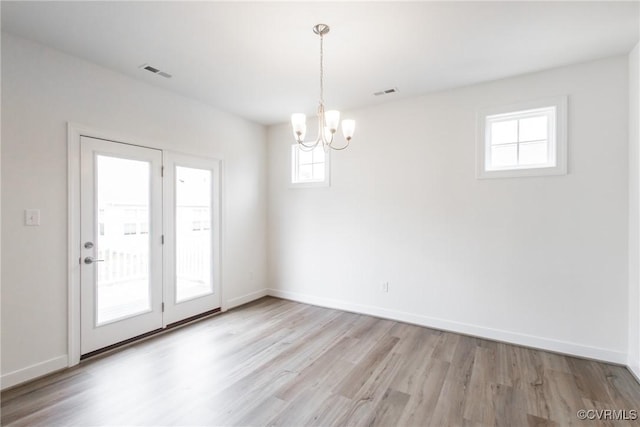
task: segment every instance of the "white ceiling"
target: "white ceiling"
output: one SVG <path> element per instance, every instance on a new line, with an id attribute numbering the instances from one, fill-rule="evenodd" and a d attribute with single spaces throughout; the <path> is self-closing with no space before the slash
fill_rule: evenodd
<path id="1" fill-rule="evenodd" d="M 344 110 L 426 93 L 629 52 L 639 39 L 639 2 L 207 2 L 19 2 L 1 1 L 2 30 L 42 43 L 117 71 L 263 124 L 286 122 L 292 112 L 315 113 L 319 88 L 319 39 L 311 30 L 316 23 L 330 24 L 331 32 L 325 37 L 325 100 L 328 108 Z M 145 62 L 173 75 L 170 80 L 137 68 Z M 374 97 L 372 93 L 392 87 L 400 89 L 397 94 Z"/>

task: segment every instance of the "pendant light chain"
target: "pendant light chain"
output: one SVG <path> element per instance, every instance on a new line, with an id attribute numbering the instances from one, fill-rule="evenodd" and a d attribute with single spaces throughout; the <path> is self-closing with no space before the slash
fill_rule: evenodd
<path id="1" fill-rule="evenodd" d="M 323 82 L 324 80 L 323 56 L 323 36 L 324 35 L 320 34 L 320 102 L 323 106 L 324 104 L 324 100 L 323 96 L 324 86 Z"/>

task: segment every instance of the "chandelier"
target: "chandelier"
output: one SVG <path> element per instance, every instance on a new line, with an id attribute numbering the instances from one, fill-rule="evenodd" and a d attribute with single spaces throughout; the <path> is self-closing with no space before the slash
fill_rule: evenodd
<path id="1" fill-rule="evenodd" d="M 330 148 L 336 150 L 343 150 L 348 146 L 353 136 L 355 128 L 355 120 L 342 120 L 342 130 L 344 138 L 346 142 L 343 146 L 338 147 L 333 145 L 335 134 L 340 123 L 340 112 L 336 110 L 325 111 L 323 91 L 324 91 L 323 42 L 324 35 L 328 33 L 330 29 L 329 25 L 319 24 L 313 27 L 313 32 L 320 36 L 320 95 L 319 104 L 317 112 L 318 120 L 318 134 L 315 141 L 305 142 L 306 128 L 306 116 L 302 113 L 296 113 L 291 115 L 291 120 L 294 136 L 297 142 L 304 147 L 308 149 L 314 149 L 321 141 L 325 149 Z"/>

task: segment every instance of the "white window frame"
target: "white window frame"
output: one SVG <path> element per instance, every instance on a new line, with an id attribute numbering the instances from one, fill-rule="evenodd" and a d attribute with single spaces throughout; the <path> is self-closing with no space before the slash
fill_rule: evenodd
<path id="1" fill-rule="evenodd" d="M 324 173 L 324 179 L 322 180 L 297 181 L 299 164 L 299 153 L 301 149 L 299 143 L 292 143 L 290 150 L 290 160 L 291 158 L 290 167 L 291 167 L 290 174 L 290 187 L 295 188 L 330 187 L 330 163 L 331 161 L 330 150 L 325 150 Z M 320 143 L 317 149 L 324 149 Z"/>
<path id="2" fill-rule="evenodd" d="M 497 107 L 482 109 L 477 112 L 476 161 L 476 175 L 478 179 L 562 175 L 567 174 L 567 96 L 559 96 Z M 541 165 L 519 165 L 500 168 L 493 168 L 489 167 L 491 144 L 489 123 L 505 120 L 525 118 L 529 116 L 538 116 L 545 113 L 549 116 L 548 149 L 549 163 Z"/>

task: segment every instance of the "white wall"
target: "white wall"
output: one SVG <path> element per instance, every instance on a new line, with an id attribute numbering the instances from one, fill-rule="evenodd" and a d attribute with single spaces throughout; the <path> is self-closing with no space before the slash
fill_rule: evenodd
<path id="1" fill-rule="evenodd" d="M 332 184 L 330 188 L 294 189 L 288 188 L 290 130 L 288 124 L 269 128 L 269 293 L 293 299 L 409 321 L 415 323 L 622 363 L 627 363 L 627 220 L 628 214 L 627 57 L 617 57 L 444 92 L 349 112 L 357 121 L 356 137 L 348 150 L 332 153 Z M 475 179 L 475 111 L 480 108 L 565 94 L 569 95 L 569 174 L 565 176 L 482 180 Z M 381 293 L 378 285 L 389 280 L 389 293 Z"/>
<path id="2" fill-rule="evenodd" d="M 640 166 L 640 135 L 639 131 L 640 111 L 639 105 L 640 97 L 640 43 L 629 54 L 628 62 L 629 72 L 628 88 L 629 94 L 629 236 L 629 253 L 628 257 L 629 271 L 629 315 L 628 338 L 628 357 L 627 364 L 636 377 L 640 378 L 640 176 L 639 172 Z"/>
<path id="3" fill-rule="evenodd" d="M 213 157 L 222 156 L 224 164 L 224 211 L 222 280 L 224 305 L 232 306 L 264 294 L 266 278 L 266 131 L 263 127 L 78 59 L 8 34 L 2 34 L 2 278 L 2 375 L 3 387 L 66 365 L 67 340 L 67 120 L 97 129 L 116 132 L 161 148 Z M 23 227 L 24 208 L 42 209 L 41 227 Z"/>
<path id="4" fill-rule="evenodd" d="M 2 274 L 1 269 L 2 257 L 1 250 L 2 246 L 1 241 L 2 229 L 1 224 L 2 200 L 1 195 L 2 189 L 1 182 L 2 170 L 1 166 L 2 162 L 1 156 L 2 150 L 1 143 L 2 139 L 0 134 L 0 332 L 1 334 L 2 306 L 2 280 L 1 282 Z M 1 337 L 0 340 L 0 368 L 2 364 L 2 350 Z M 0 54 L 0 81 L 1 83 L 2 69 L 2 59 Z M 2 129 L 1 104 L 0 106 L 0 130 Z M 0 101 L 2 98 L 2 86 L 0 83 Z M 1 367 L 0 370 L 0 388 L 2 388 L 1 373 Z M 2 42 L 2 36 L 0 31 L 0 47 Z M 1 18 L 1 12 L 0 14 L 0 20 Z"/>

